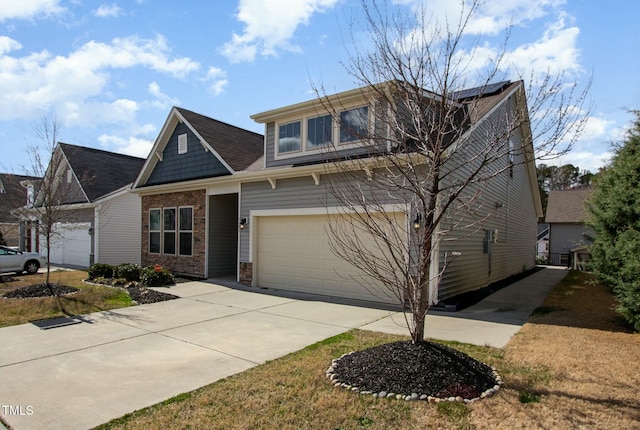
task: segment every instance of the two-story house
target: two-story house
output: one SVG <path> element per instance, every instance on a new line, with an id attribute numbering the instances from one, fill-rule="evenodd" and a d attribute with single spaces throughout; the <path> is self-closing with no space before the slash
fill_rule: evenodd
<path id="1" fill-rule="evenodd" d="M 264 136 L 226 124 L 181 108 L 172 109 L 133 188 L 142 198 L 142 265 L 160 263 L 176 273 L 203 278 L 229 277 L 253 286 L 380 302 L 398 303 L 392 296 L 375 293 L 357 281 L 363 274 L 332 252 L 327 235 L 332 221 L 346 213 L 328 191 L 326 184 L 333 182 L 340 169 L 332 169 L 346 156 L 366 158 L 368 154 L 352 142 L 356 134 L 343 129 L 348 126 L 352 130 L 378 127 L 374 113 L 376 101 L 366 96 L 366 88 L 328 96 L 340 110 L 329 114 L 317 99 L 256 114 L 251 117 L 266 128 Z M 449 264 L 439 285 L 433 285 L 432 303 L 487 285 L 534 266 L 537 218 L 542 214 L 531 144 L 528 150 L 516 164 L 505 152 L 503 162 L 514 164 L 485 186 L 484 194 L 496 216 L 482 220 L 483 227 L 451 234 L 458 240 L 441 242 L 434 253 L 442 257 L 454 253 L 461 256 Z M 482 91 L 461 92 L 455 102 L 462 106 L 474 99 L 473 124 L 467 124 L 466 142 L 481 142 L 498 117 L 525 101 L 522 82 L 502 82 Z M 412 241 L 411 229 L 415 214 L 411 207 L 396 204 L 391 200 L 380 209 L 404 231 L 399 235 Z M 527 142 L 528 123 L 509 134 L 511 139 Z M 328 142 L 337 142 L 338 153 L 327 151 Z"/>

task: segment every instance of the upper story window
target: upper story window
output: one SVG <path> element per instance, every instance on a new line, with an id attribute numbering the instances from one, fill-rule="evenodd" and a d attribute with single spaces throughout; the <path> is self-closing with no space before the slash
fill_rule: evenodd
<path id="1" fill-rule="evenodd" d="M 73 178 L 73 173 L 71 169 L 68 169 L 66 173 L 67 173 L 66 177 L 67 183 L 71 183 Z"/>
<path id="2" fill-rule="evenodd" d="M 278 131 L 278 152 L 283 153 L 296 152 L 301 150 L 301 121 L 296 121 L 286 124 L 280 125 Z"/>
<path id="3" fill-rule="evenodd" d="M 331 115 L 318 116 L 320 117 L 310 118 L 307 121 L 307 149 L 316 149 L 330 144 L 332 139 L 332 119 Z"/>
<path id="4" fill-rule="evenodd" d="M 361 106 L 352 109 L 348 109 L 339 113 L 339 124 L 335 122 L 330 114 L 304 117 L 294 121 L 284 122 L 276 125 L 276 152 L 275 157 L 289 157 L 298 156 L 302 153 L 311 153 L 318 152 L 335 142 L 346 147 L 362 140 L 368 134 L 370 122 L 369 106 Z"/>
<path id="5" fill-rule="evenodd" d="M 356 108 L 344 111 L 340 113 L 340 143 L 345 143 L 360 140 L 367 135 L 369 122 L 368 111 L 368 106 Z"/>

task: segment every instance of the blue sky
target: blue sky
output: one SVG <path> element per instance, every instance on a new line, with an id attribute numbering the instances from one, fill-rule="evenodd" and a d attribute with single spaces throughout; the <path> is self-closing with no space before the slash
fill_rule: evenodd
<path id="1" fill-rule="evenodd" d="M 358 17 L 360 0 L 260 0 L 175 2 L 163 0 L 118 1 L 101 3 L 78 0 L 0 0 L 0 172 L 22 173 L 31 164 L 25 146 L 40 142 L 33 130 L 43 116 L 54 111 L 64 124 L 59 138 L 64 142 L 146 157 L 172 106 L 180 106 L 234 125 L 262 133 L 262 126 L 253 122 L 249 115 L 314 98 L 311 82 L 323 83 L 329 92 L 353 89 L 354 81 L 341 63 L 347 62 L 352 39 L 349 19 Z M 583 84 L 593 71 L 591 98 L 594 105 L 584 134 L 570 154 L 550 164 L 570 163 L 594 171 L 610 158 L 610 141 L 620 141 L 632 118 L 627 109 L 640 109 L 640 59 L 635 22 L 640 13 L 640 3 L 635 0 L 594 1 L 586 0 L 487 0 L 469 27 L 484 49 L 494 50 L 502 39 L 501 30 L 510 23 L 513 27 L 507 50 L 510 58 L 524 68 L 561 70 Z M 456 1 L 432 0 L 426 3 L 436 16 L 455 13 Z M 411 12 L 421 0 L 388 0 L 394 7 Z M 367 36 L 356 31 L 355 37 L 362 46 L 367 44 Z"/>

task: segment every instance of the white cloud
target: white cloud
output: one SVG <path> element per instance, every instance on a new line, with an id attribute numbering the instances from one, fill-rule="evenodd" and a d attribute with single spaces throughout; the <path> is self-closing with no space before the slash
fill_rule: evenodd
<path id="1" fill-rule="evenodd" d="M 133 136 L 129 137 L 124 137 L 104 134 L 98 137 L 98 140 L 103 147 L 110 151 L 133 156 L 142 157 L 147 157 L 153 145 L 154 141 L 151 139 L 147 139 Z"/>
<path id="2" fill-rule="evenodd" d="M 12 51 L 18 50 L 22 49 L 22 45 L 18 42 L 6 36 L 0 36 L 0 56 L 1 56 Z"/>
<path id="3" fill-rule="evenodd" d="M 73 126 L 80 125 L 88 125 L 112 123 L 125 123 L 133 121 L 140 107 L 138 103 L 132 100 L 126 99 L 119 99 L 112 102 L 90 102 L 78 101 L 80 102 L 69 101 L 61 104 L 58 108 L 57 112 L 64 120 L 65 125 Z"/>
<path id="4" fill-rule="evenodd" d="M 97 10 L 94 13 L 96 17 L 102 18 L 106 18 L 117 17 L 121 15 L 123 11 L 118 5 L 114 4 L 109 5 L 105 4 L 99 6 Z"/>
<path id="5" fill-rule="evenodd" d="M 480 3 L 466 26 L 466 33 L 471 34 L 489 34 L 494 35 L 499 33 L 508 27 L 525 25 L 529 22 L 554 13 L 557 8 L 564 4 L 566 0 L 488 0 Z M 468 14 L 471 7 L 471 1 L 467 0 L 460 1 L 442 0 L 397 0 L 393 3 L 408 5 L 418 14 L 425 10 L 427 22 L 443 24 L 447 22 L 452 26 L 456 26 L 462 16 Z"/>
<path id="6" fill-rule="evenodd" d="M 165 109 L 173 105 L 180 105 L 179 99 L 171 97 L 164 93 L 160 90 L 160 86 L 154 81 L 148 85 L 148 92 L 156 98 L 151 104 L 156 108 Z"/>
<path id="7" fill-rule="evenodd" d="M 0 5 L 0 22 L 1 22 L 11 19 L 31 19 L 41 17 L 45 17 L 62 13 L 64 9 L 60 4 L 62 0 L 22 0 L 18 1 L 10 0 L 3 0 Z"/>
<path id="8" fill-rule="evenodd" d="M 604 151 L 600 152 L 580 150 L 573 150 L 565 155 L 540 162 L 549 165 L 560 166 L 562 165 L 571 164 L 583 170 L 587 170 L 595 174 L 602 167 L 606 166 L 610 161 L 613 155 L 612 151 Z"/>
<path id="9" fill-rule="evenodd" d="M 581 68 L 579 57 L 580 52 L 577 47 L 577 39 L 580 32 L 578 26 L 566 27 L 564 18 L 560 17 L 557 21 L 547 28 L 541 38 L 529 44 L 521 45 L 505 55 L 504 64 L 526 77 L 543 78 L 547 72 L 553 75 L 564 73 L 579 72 Z"/>
<path id="10" fill-rule="evenodd" d="M 265 56 L 276 56 L 281 50 L 297 52 L 301 49 L 290 41 L 299 25 L 306 25 L 314 13 L 323 12 L 333 7 L 339 0 L 240 0 L 237 17 L 245 26 L 242 34 L 233 33 L 231 40 L 222 46 L 221 51 L 231 63 L 236 63 L 254 60 L 257 54 Z"/>
<path id="11" fill-rule="evenodd" d="M 203 80 L 206 82 L 210 82 L 209 86 L 209 90 L 216 96 L 222 93 L 224 89 L 228 84 L 227 75 L 225 71 L 219 68 L 215 67 L 210 67 L 205 78 Z"/>
<path id="12" fill-rule="evenodd" d="M 99 104 L 88 100 L 108 93 L 107 86 L 113 69 L 127 69 L 135 67 L 142 67 L 177 78 L 183 78 L 200 68 L 200 64 L 186 57 L 172 57 L 164 38 L 160 36 L 154 39 L 141 39 L 136 37 L 118 38 L 108 43 L 92 41 L 66 56 L 55 56 L 47 51 L 31 53 L 24 56 L 9 55 L 10 51 L 19 49 L 19 43 L 8 39 L 0 39 L 0 118 L 7 119 L 32 118 L 44 110 L 59 108 L 69 112 L 71 121 L 75 122 L 86 116 L 74 112 L 73 106 L 91 110 L 93 105 L 107 108 L 107 114 L 95 116 L 96 121 L 111 121 L 111 119 L 131 112 L 131 107 L 118 101 Z"/>

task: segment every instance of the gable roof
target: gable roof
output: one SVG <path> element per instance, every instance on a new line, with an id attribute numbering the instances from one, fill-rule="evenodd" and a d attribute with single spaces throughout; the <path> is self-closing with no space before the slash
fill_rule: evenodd
<path id="1" fill-rule="evenodd" d="M 39 181 L 40 178 L 29 176 L 9 174 L 0 174 L 0 222 L 14 222 L 17 220 L 15 216 L 11 214 L 11 211 L 26 205 L 27 193 L 26 188 L 21 185 L 21 181 Z"/>
<path id="2" fill-rule="evenodd" d="M 177 125 L 183 123 L 193 132 L 200 141 L 201 145 L 209 152 L 213 154 L 231 174 L 241 171 L 254 170 L 257 161 L 262 158 L 264 151 L 264 139 L 263 135 L 228 124 L 183 108 L 173 106 L 139 174 L 135 180 L 133 188 L 137 188 L 144 185 L 153 172 L 167 145 L 168 141 Z"/>
<path id="3" fill-rule="evenodd" d="M 263 155 L 264 136 L 260 134 L 231 125 L 183 108 L 175 107 L 175 108 L 201 137 L 210 145 L 215 152 L 221 156 L 224 162 L 236 172 L 245 170 L 259 158 Z"/>
<path id="4" fill-rule="evenodd" d="M 574 190 L 551 191 L 549 195 L 545 220 L 546 223 L 584 223 L 586 218 L 586 213 L 585 202 L 592 194 L 594 190 L 588 189 L 578 189 Z"/>
<path id="5" fill-rule="evenodd" d="M 144 163 L 145 159 L 92 148 L 85 147 L 59 142 L 59 146 L 74 173 L 77 178 L 90 178 L 86 183 L 82 183 L 81 186 L 90 203 L 100 198 L 134 181 Z"/>

